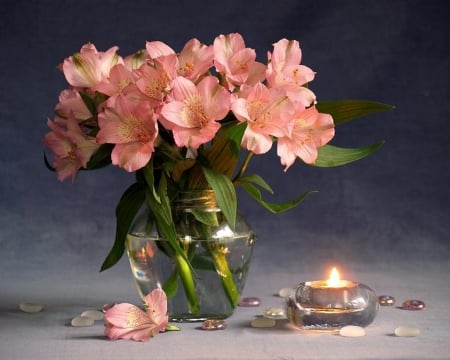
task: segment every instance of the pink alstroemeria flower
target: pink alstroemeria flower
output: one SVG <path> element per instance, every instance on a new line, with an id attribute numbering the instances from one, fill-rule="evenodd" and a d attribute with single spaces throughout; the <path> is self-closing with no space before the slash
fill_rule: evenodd
<path id="1" fill-rule="evenodd" d="M 62 91 L 59 96 L 59 101 L 55 108 L 55 113 L 60 117 L 67 119 L 69 116 L 70 112 L 73 112 L 76 119 L 79 120 L 86 120 L 92 117 L 92 115 L 86 106 L 80 95 L 78 91 L 73 88 L 69 88 Z"/>
<path id="2" fill-rule="evenodd" d="M 107 310 L 104 315 L 105 335 L 112 340 L 123 339 L 129 339 L 139 341 L 146 341 L 160 332 L 164 332 L 168 324 L 167 307 L 167 299 L 164 291 L 158 288 L 149 293 L 144 300 L 147 311 L 145 312 L 134 305 L 127 303 L 117 304 Z"/>
<path id="3" fill-rule="evenodd" d="M 176 70 L 177 58 L 176 54 L 171 54 L 173 55 L 162 56 L 150 63 L 143 64 L 139 69 L 135 70 L 135 74 L 137 78 L 136 85 L 143 94 L 148 97 L 148 98 L 151 103 L 152 107 L 157 108 L 162 105 L 165 98 L 171 89 L 171 82 L 177 77 Z"/>
<path id="4" fill-rule="evenodd" d="M 201 75 L 205 74 L 213 64 L 214 52 L 212 46 L 207 46 L 194 38 L 187 42 L 178 56 L 178 60 L 177 71 L 178 75 L 193 81 L 197 81 Z"/>
<path id="5" fill-rule="evenodd" d="M 135 79 L 132 71 L 128 69 L 125 65 L 118 64 L 112 67 L 108 78 L 104 80 L 99 84 L 91 88 L 93 90 L 109 96 L 105 106 L 110 107 L 114 107 L 115 101 L 117 96 L 122 94 L 129 100 L 134 103 L 147 100 L 146 96 L 141 92 L 135 84 Z"/>
<path id="6" fill-rule="evenodd" d="M 273 45 L 274 49 L 272 53 L 268 53 L 269 62 L 266 73 L 267 82 L 270 87 L 280 87 L 284 88 L 289 97 L 294 101 L 299 102 L 305 107 L 310 106 L 316 99 L 315 94 L 307 88 L 303 86 L 314 79 L 315 74 L 308 66 L 300 65 L 302 54 L 298 41 L 290 41 L 286 39 L 282 39 Z"/>
<path id="7" fill-rule="evenodd" d="M 271 149 L 273 142 L 272 136 L 279 137 L 289 132 L 289 128 L 290 120 L 294 110 L 293 105 L 289 100 L 285 93 L 282 89 L 268 88 L 261 83 L 252 87 L 243 85 L 237 99 L 232 103 L 231 110 L 240 122 L 247 122 L 247 126 L 242 141 L 242 146 L 248 150 L 256 154 L 262 154 L 267 152 Z"/>
<path id="8" fill-rule="evenodd" d="M 82 88 L 89 88 L 99 83 L 108 76 L 111 68 L 118 63 L 122 63 L 123 61 L 117 54 L 118 47 L 116 45 L 105 52 L 98 52 L 96 48 L 91 42 L 83 46 L 79 52 L 65 59 L 61 66 L 67 81 L 71 86 Z"/>
<path id="9" fill-rule="evenodd" d="M 113 108 L 106 107 L 98 116 L 98 121 L 100 129 L 97 135 L 97 142 L 101 144 L 106 143 L 115 144 L 111 154 L 112 163 L 121 167 L 129 172 L 133 172 L 145 166 L 150 159 L 154 150 L 154 143 L 158 135 L 157 122 L 149 103 L 145 102 L 134 104 L 122 95 L 118 95 Z"/>
<path id="10" fill-rule="evenodd" d="M 160 121 L 166 128 L 173 131 L 174 140 L 179 147 L 185 146 L 196 149 L 201 145 L 206 143 L 213 139 L 220 127 L 220 123 L 216 121 L 223 119 L 227 114 L 230 108 L 230 95 L 228 91 L 220 85 L 218 79 L 213 76 L 208 76 L 201 80 L 197 86 L 191 81 L 182 77 L 178 77 L 173 83 L 173 88 L 166 104 L 162 107 Z"/>
<path id="11" fill-rule="evenodd" d="M 228 84 L 230 90 L 237 86 L 244 84 L 254 85 L 259 81 L 263 80 L 266 67 L 262 64 L 255 61 L 256 57 L 255 49 L 247 48 L 243 38 L 239 33 L 232 33 L 227 35 L 221 35 L 215 38 L 213 45 L 214 51 L 214 64 L 218 72 L 224 76 Z"/>
<path id="12" fill-rule="evenodd" d="M 315 106 L 304 110 L 300 108 L 296 113 L 292 119 L 293 127 L 290 135 L 278 138 L 277 152 L 282 164 L 285 165 L 285 172 L 294 163 L 297 157 L 301 159 L 306 163 L 313 164 L 317 158 L 318 154 L 317 149 L 327 143 L 333 138 L 335 133 L 333 118 L 328 114 L 319 113 Z"/>
<path id="13" fill-rule="evenodd" d="M 78 170 L 82 167 L 86 168 L 88 162 L 91 157 L 98 149 L 100 145 L 95 142 L 95 138 L 90 138 L 84 135 L 81 130 L 77 120 L 75 118 L 73 113 L 70 113 L 67 122 L 67 128 L 65 129 L 57 125 L 54 121 L 48 120 L 48 125 L 52 131 L 46 134 L 44 140 L 45 144 L 54 154 L 54 164 L 59 180 L 62 181 L 71 176 L 73 183 Z"/>

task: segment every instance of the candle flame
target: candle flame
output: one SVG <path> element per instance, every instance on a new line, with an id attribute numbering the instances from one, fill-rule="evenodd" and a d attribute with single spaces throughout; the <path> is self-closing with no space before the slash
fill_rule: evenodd
<path id="1" fill-rule="evenodd" d="M 335 287 L 339 286 L 340 280 L 340 275 L 336 267 L 333 267 L 330 273 L 330 276 L 328 280 L 327 281 L 327 286 L 331 287 Z"/>

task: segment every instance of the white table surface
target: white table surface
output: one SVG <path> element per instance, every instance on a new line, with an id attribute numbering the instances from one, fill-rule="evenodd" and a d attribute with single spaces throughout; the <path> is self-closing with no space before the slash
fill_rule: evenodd
<path id="1" fill-rule="evenodd" d="M 125 258 L 116 268 L 99 274 L 94 267 L 98 264 L 93 260 L 91 265 L 76 265 L 76 255 L 42 266 L 39 261 L 33 265 L 22 264 L 22 268 L 2 265 L 3 271 L 1 282 L 2 295 L 0 299 L 0 359 L 228 359 L 435 359 L 450 359 L 450 289 L 448 277 L 450 262 L 409 261 L 379 264 L 345 264 L 347 275 L 372 287 L 378 295 L 387 293 L 396 297 L 398 303 L 392 307 L 381 307 L 373 323 L 366 328 L 366 336 L 359 338 L 345 338 L 337 335 L 301 333 L 288 328 L 285 321 L 279 321 L 276 328 L 256 329 L 250 326 L 251 320 L 266 308 L 283 306 L 283 301 L 274 294 L 282 287 L 292 286 L 301 281 L 317 279 L 321 267 L 308 265 L 312 261 L 294 264 L 279 262 L 268 263 L 257 258 L 254 259 L 243 296 L 256 296 L 262 299 L 261 307 L 246 308 L 238 307 L 232 317 L 227 320 L 228 326 L 226 330 L 216 331 L 204 331 L 199 329 L 199 323 L 181 323 L 181 331 L 162 333 L 144 343 L 125 340 L 111 341 L 104 336 L 102 321 L 91 327 L 77 328 L 70 326 L 70 319 L 87 309 L 99 309 L 104 303 L 119 302 L 129 302 L 140 304 Z M 393 336 L 393 330 L 400 325 L 417 326 L 421 331 L 420 336 L 412 338 L 401 338 Z M 408 311 L 397 308 L 405 299 L 419 299 L 426 302 L 427 308 L 422 311 Z M 20 301 L 40 302 L 46 305 L 44 311 L 34 314 L 23 313 L 18 308 Z"/>

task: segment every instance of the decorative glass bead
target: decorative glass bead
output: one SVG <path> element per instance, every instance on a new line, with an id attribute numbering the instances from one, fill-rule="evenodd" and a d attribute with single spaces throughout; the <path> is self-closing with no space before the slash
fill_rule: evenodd
<path id="1" fill-rule="evenodd" d="M 378 301 L 381 306 L 391 306 L 395 304 L 395 299 L 393 296 L 387 295 L 382 295 L 378 297 Z"/>
<path id="2" fill-rule="evenodd" d="M 261 301 L 259 298 L 255 297 L 243 297 L 245 298 L 241 298 L 238 304 L 239 306 L 244 307 L 256 307 L 260 305 Z"/>
<path id="3" fill-rule="evenodd" d="M 409 310 L 417 311 L 418 310 L 422 310 L 426 307 L 424 302 L 420 300 L 416 300 L 412 299 L 413 300 L 408 300 L 404 301 L 402 305 L 402 309 Z"/>

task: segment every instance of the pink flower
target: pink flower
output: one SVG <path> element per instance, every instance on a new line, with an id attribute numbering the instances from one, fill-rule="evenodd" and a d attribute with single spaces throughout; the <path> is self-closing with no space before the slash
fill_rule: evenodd
<path id="1" fill-rule="evenodd" d="M 213 47 L 200 43 L 200 41 L 194 38 L 187 42 L 178 57 L 177 72 L 179 76 L 182 76 L 190 80 L 195 81 L 202 75 L 207 72 L 212 65 L 214 56 Z"/>
<path id="2" fill-rule="evenodd" d="M 300 64 L 302 55 L 298 41 L 291 41 L 283 39 L 274 44 L 274 48 L 273 53 L 268 53 L 269 62 L 266 73 L 267 82 L 270 87 L 280 87 L 284 88 L 289 97 L 294 101 L 299 102 L 306 108 L 313 103 L 315 99 L 314 93 L 310 90 L 303 86 L 314 79 L 315 73 L 308 67 Z"/>
<path id="3" fill-rule="evenodd" d="M 230 90 L 239 85 L 246 84 L 254 85 L 259 81 L 263 80 L 264 77 L 265 65 L 255 62 L 256 57 L 256 53 L 254 49 L 246 48 L 243 37 L 238 32 L 226 35 L 221 35 L 215 38 L 213 46 L 214 48 L 214 64 L 218 72 L 224 76 Z"/>
<path id="4" fill-rule="evenodd" d="M 273 141 L 272 137 L 284 136 L 289 130 L 290 119 L 293 113 L 293 104 L 291 103 L 283 90 L 274 88 L 269 89 L 261 83 L 252 87 L 243 85 L 238 95 L 240 97 L 232 103 L 231 110 L 239 121 L 248 123 L 242 141 L 242 145 L 250 151 L 256 154 L 262 154 L 267 152 L 271 149 Z"/>
<path id="5" fill-rule="evenodd" d="M 160 332 L 164 332 L 168 324 L 167 307 L 167 300 L 166 295 L 162 289 L 157 288 L 147 295 L 144 300 L 145 305 L 147 308 L 146 313 L 142 310 L 134 305 L 127 303 L 123 303 L 115 305 L 107 310 L 104 315 L 105 335 L 112 340 L 123 339 L 129 339 L 139 341 L 145 341 L 154 336 Z"/>
<path id="6" fill-rule="evenodd" d="M 141 102 L 134 104 L 122 95 L 118 95 L 113 108 L 106 107 L 98 116 L 98 121 L 100 129 L 96 136 L 99 143 L 110 143 L 115 145 L 111 154 L 112 163 L 121 167 L 130 172 L 135 171 L 145 166 L 150 159 L 154 150 L 154 142 L 158 135 L 157 122 L 149 103 L 147 102 Z"/>
<path id="7" fill-rule="evenodd" d="M 156 59 L 162 57 L 170 56 L 172 55 L 176 55 L 175 51 L 169 46 L 163 42 L 159 41 L 153 41 L 149 42 L 146 42 L 146 51 L 150 58 L 151 59 Z"/>
<path id="8" fill-rule="evenodd" d="M 197 86 L 191 81 L 182 77 L 178 77 L 173 83 L 173 89 L 166 104 L 162 108 L 160 121 L 166 128 L 173 131 L 174 139 L 178 147 L 186 146 L 196 149 L 201 145 L 206 143 L 213 139 L 220 127 L 218 120 L 223 119 L 227 114 L 230 108 L 230 95 L 228 91 L 220 85 L 217 78 L 212 76 L 206 76 Z"/>
<path id="9" fill-rule="evenodd" d="M 61 117 L 67 119 L 69 116 L 70 112 L 73 112 L 75 118 L 79 120 L 86 120 L 92 117 L 92 115 L 86 106 L 80 95 L 78 91 L 73 88 L 69 88 L 62 91 L 59 96 L 59 101 L 55 108 L 56 114 Z"/>
<path id="10" fill-rule="evenodd" d="M 118 48 L 116 45 L 105 52 L 98 52 L 96 48 L 93 44 L 89 43 L 83 46 L 79 52 L 65 59 L 62 65 L 62 69 L 69 84 L 75 87 L 85 88 L 89 88 L 99 83 L 108 76 L 111 68 L 118 63 L 122 63 L 123 60 L 116 54 Z"/>
<path id="11" fill-rule="evenodd" d="M 109 77 L 90 89 L 93 91 L 97 91 L 109 96 L 105 106 L 114 107 L 116 97 L 121 94 L 134 103 L 141 101 L 145 101 L 146 99 L 145 95 L 141 92 L 135 84 L 134 74 L 122 64 L 118 64 L 111 68 Z"/>
<path id="12" fill-rule="evenodd" d="M 162 56 L 156 60 L 153 61 L 152 64 L 147 63 L 143 64 L 140 68 L 135 71 L 136 77 L 137 75 L 136 85 L 141 92 L 146 96 L 147 96 L 152 106 L 156 108 L 162 105 L 165 98 L 171 89 L 171 83 L 176 76 L 176 68 L 177 58 L 175 54 L 166 56 Z"/>
<path id="13" fill-rule="evenodd" d="M 314 164 L 318 154 L 317 149 L 330 141 L 334 136 L 335 131 L 332 117 L 328 114 L 319 113 L 315 107 L 313 107 L 303 110 L 300 106 L 292 119 L 293 125 L 291 133 L 278 139 L 277 154 L 281 159 L 281 163 L 286 166 L 285 171 L 294 163 L 297 157 L 301 158 L 305 163 Z"/>
<path id="14" fill-rule="evenodd" d="M 87 164 L 92 155 L 97 151 L 100 145 L 96 143 L 94 138 L 87 137 L 83 134 L 77 121 L 72 113 L 70 113 L 67 122 L 67 128 L 63 128 L 50 120 L 48 120 L 48 125 L 52 131 L 45 135 L 44 140 L 46 145 L 54 154 L 54 165 L 58 175 L 58 179 L 62 181 L 71 176 L 73 182 L 78 171 L 82 167 L 87 167 Z"/>

